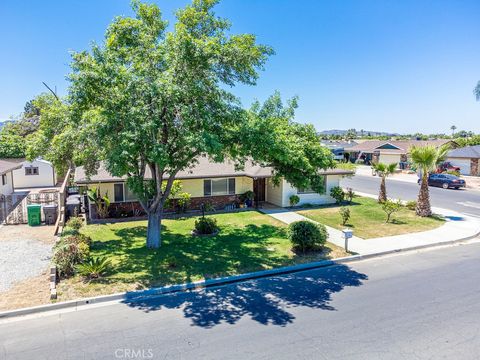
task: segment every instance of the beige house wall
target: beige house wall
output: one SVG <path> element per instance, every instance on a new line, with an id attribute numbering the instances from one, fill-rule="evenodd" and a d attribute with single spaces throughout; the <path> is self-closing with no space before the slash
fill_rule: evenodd
<path id="1" fill-rule="evenodd" d="M 401 155 L 399 154 L 380 154 L 379 158 L 379 162 L 381 163 L 388 164 L 396 163 L 398 164 L 401 160 Z"/>
<path id="2" fill-rule="evenodd" d="M 204 197 L 204 179 L 185 179 L 180 181 L 182 185 L 182 192 L 186 192 L 192 195 L 190 197 Z M 253 179 L 246 177 L 236 177 L 235 184 L 235 194 L 242 194 L 249 190 L 253 190 Z M 111 202 L 114 202 L 114 184 L 117 184 L 112 182 L 112 183 L 89 184 L 88 187 L 90 189 L 94 187 L 100 190 L 100 194 L 103 196 L 107 193 Z M 126 199 L 126 201 L 130 201 L 135 199 Z M 122 183 L 121 181 L 116 183 Z"/>

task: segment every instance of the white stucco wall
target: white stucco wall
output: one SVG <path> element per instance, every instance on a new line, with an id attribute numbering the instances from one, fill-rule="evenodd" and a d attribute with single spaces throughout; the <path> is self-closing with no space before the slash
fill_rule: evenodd
<path id="1" fill-rule="evenodd" d="M 282 193 L 283 185 L 283 181 L 277 186 L 274 185 L 271 179 L 272 178 L 270 178 L 266 180 L 266 201 L 272 204 L 279 206 L 283 206 L 283 191 Z"/>
<path id="2" fill-rule="evenodd" d="M 1 185 L 4 183 L 2 183 L 1 174 L 0 177 L 0 194 L 5 195 L 10 195 L 13 191 L 14 190 L 13 185 L 13 178 L 11 170 L 10 172 L 5 173 L 7 182 L 5 185 Z"/>
<path id="3" fill-rule="evenodd" d="M 56 175 L 53 167 L 51 163 L 43 160 L 35 160 L 32 162 L 26 161 L 22 163 L 22 168 L 13 171 L 14 188 L 18 188 L 50 187 L 56 185 Z M 38 175 L 26 175 L 24 169 L 28 167 L 38 167 Z"/>
<path id="4" fill-rule="evenodd" d="M 336 202 L 330 195 L 329 196 L 331 188 L 339 185 L 340 175 L 328 175 L 326 182 L 326 190 L 325 194 L 312 193 L 304 194 L 299 194 L 297 189 L 283 179 L 279 186 L 274 186 L 270 179 L 267 183 L 267 201 L 275 205 L 282 207 L 286 207 L 290 206 L 290 201 L 289 199 L 291 195 L 298 195 L 300 199 L 299 205 L 310 203 L 311 204 L 328 204 Z"/>

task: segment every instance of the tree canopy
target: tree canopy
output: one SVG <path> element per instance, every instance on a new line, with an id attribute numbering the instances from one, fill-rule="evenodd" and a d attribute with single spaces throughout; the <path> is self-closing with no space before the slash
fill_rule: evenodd
<path id="1" fill-rule="evenodd" d="M 330 152 L 322 147 L 313 126 L 294 123 L 293 118 L 297 100 L 292 98 L 285 106 L 277 92 L 263 104 L 255 102 L 250 110 L 244 110 L 238 98 L 228 90 L 237 84 L 255 85 L 260 71 L 273 51 L 269 46 L 259 44 L 253 34 L 232 34 L 229 21 L 219 17 L 212 11 L 217 0 L 196 0 L 177 12 L 173 31 L 167 31 L 167 25 L 158 6 L 132 1 L 135 17 L 117 17 L 107 29 L 103 44 L 94 44 L 91 50 L 73 54 L 71 84 L 68 97 L 61 101 L 54 101 L 48 106 L 40 107 L 42 115 L 41 124 L 32 153 L 46 153 L 49 160 L 71 159 L 78 164 L 84 164 L 90 172 L 94 171 L 100 159 L 114 176 L 126 176 L 128 185 L 138 197 L 149 217 L 146 246 L 157 248 L 160 244 L 160 220 L 177 173 L 194 165 L 199 156 L 209 156 L 213 161 L 234 160 L 240 168 L 247 159 L 273 167 L 276 181 L 283 176 L 295 186 L 311 186 L 320 190 L 323 183 L 317 171 L 334 165 Z M 50 149 L 44 146 L 50 141 Z"/>

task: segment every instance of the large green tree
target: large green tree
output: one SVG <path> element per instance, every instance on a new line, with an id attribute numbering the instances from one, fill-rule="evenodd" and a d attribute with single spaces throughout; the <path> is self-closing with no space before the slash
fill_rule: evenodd
<path id="1" fill-rule="evenodd" d="M 318 173 L 319 169 L 334 166 L 330 153 L 320 146 L 314 127 L 292 123 L 296 100 L 292 100 L 284 107 L 277 93 L 263 104 L 255 103 L 251 110 L 243 110 L 239 100 L 227 89 L 237 84 L 255 85 L 258 72 L 273 52 L 270 47 L 258 44 L 253 34 L 232 35 L 228 20 L 217 17 L 213 11 L 216 0 L 194 0 L 192 4 L 177 12 L 173 31 L 168 31 L 158 6 L 133 1 L 134 17 L 117 17 L 107 29 L 104 44 L 93 46 L 91 50 L 74 54 L 73 58 L 70 91 L 66 103 L 68 115 L 62 134 L 67 134 L 65 143 L 77 153 L 69 156 L 93 171 L 99 160 L 103 160 L 107 169 L 115 176 L 126 176 L 128 185 L 137 195 L 148 216 L 147 247 L 156 248 L 161 245 L 161 222 L 164 209 L 177 173 L 194 165 L 199 156 L 208 156 L 215 161 L 222 161 L 226 158 L 233 159 L 240 167 L 248 159 L 273 167 L 276 181 L 282 176 L 298 187 L 309 185 L 319 189 L 324 185 Z M 47 140 L 52 134 L 48 125 L 41 130 Z M 53 134 L 56 139 L 61 134 Z"/>

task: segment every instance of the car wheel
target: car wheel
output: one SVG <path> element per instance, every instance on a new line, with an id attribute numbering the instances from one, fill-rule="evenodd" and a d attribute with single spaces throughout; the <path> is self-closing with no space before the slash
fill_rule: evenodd
<path id="1" fill-rule="evenodd" d="M 455 187 L 456 190 L 460 189 L 458 188 L 460 187 Z"/>
<path id="2" fill-rule="evenodd" d="M 449 185 L 448 183 L 443 183 L 442 187 L 445 189 L 448 189 Z"/>

